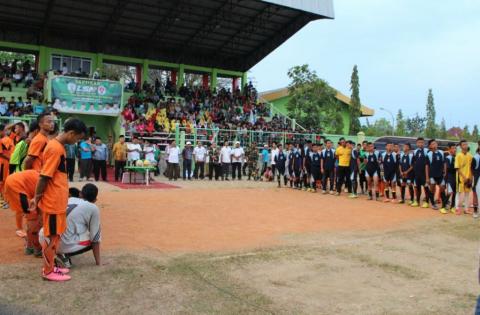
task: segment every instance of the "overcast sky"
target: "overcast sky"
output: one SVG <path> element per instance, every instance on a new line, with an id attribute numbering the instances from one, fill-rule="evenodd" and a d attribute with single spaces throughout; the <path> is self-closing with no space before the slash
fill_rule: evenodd
<path id="1" fill-rule="evenodd" d="M 319 20 L 310 23 L 253 68 L 248 75 L 254 78 L 260 91 L 284 87 L 288 85 L 287 69 L 295 65 L 307 64 L 332 86 L 350 96 L 349 84 L 353 64 L 358 64 L 360 80 L 360 96 L 363 104 L 376 110 L 375 118 L 384 117 L 390 119 L 390 114 L 378 110 L 381 106 L 395 113 L 401 108 L 406 115 L 424 114 L 428 88 L 433 89 L 437 111 L 437 120 L 446 119 L 447 126 L 480 124 L 480 41 L 480 0 L 334 0 L 335 20 Z"/>

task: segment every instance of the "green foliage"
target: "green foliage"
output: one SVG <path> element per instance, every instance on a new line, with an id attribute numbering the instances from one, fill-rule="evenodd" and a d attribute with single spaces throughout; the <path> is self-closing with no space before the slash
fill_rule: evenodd
<path id="1" fill-rule="evenodd" d="M 442 118 L 442 120 L 438 130 L 438 137 L 442 139 L 447 139 L 448 137 L 447 129 L 446 127 L 446 123 L 444 118 Z"/>
<path id="2" fill-rule="evenodd" d="M 319 78 L 315 72 L 310 70 L 308 65 L 303 65 L 294 67 L 288 70 L 288 75 L 291 80 L 290 86 L 288 86 L 291 97 L 287 106 L 290 117 L 294 118 L 299 124 L 308 129 L 320 129 L 326 133 L 342 133 L 343 129 L 343 121 L 340 113 L 341 106 L 335 97 L 337 92 L 329 86 L 327 82 Z"/>
<path id="3" fill-rule="evenodd" d="M 467 125 L 465 125 L 462 131 L 462 138 L 466 140 L 469 140 L 471 137 L 471 135 L 469 131 L 469 126 Z"/>
<path id="4" fill-rule="evenodd" d="M 368 120 L 368 118 L 366 124 L 362 128 L 364 131 L 366 136 L 375 136 L 379 137 L 381 136 L 390 135 L 392 132 L 392 126 L 390 121 L 385 118 L 380 118 L 373 123 L 375 124 L 370 124 Z"/>
<path id="5" fill-rule="evenodd" d="M 471 136 L 471 141 L 478 142 L 480 139 L 480 137 L 478 127 L 477 125 L 474 125 Z"/>
<path id="6" fill-rule="evenodd" d="M 429 138 L 435 138 L 436 136 L 436 113 L 433 94 L 432 89 L 429 89 L 428 93 L 426 109 L 426 136 Z"/>
<path id="7" fill-rule="evenodd" d="M 355 135 L 359 132 L 361 127 L 359 119 L 361 116 L 361 105 L 359 88 L 360 88 L 359 82 L 359 78 L 357 65 L 355 65 L 352 72 L 350 86 L 351 94 L 350 115 L 351 119 L 350 126 L 349 130 L 351 135 Z"/>
<path id="8" fill-rule="evenodd" d="M 425 126 L 426 118 L 422 117 L 417 113 L 414 117 L 408 118 L 407 118 L 406 122 L 407 134 L 410 136 L 414 136 L 423 135 L 425 131 Z"/>
<path id="9" fill-rule="evenodd" d="M 403 113 L 401 109 L 399 109 L 396 119 L 396 130 L 395 135 L 398 136 L 406 136 L 407 132 L 406 127 L 406 121 L 403 115 Z"/>
<path id="10" fill-rule="evenodd" d="M 35 55 L 22 53 L 5 51 L 0 51 L 0 60 L 2 64 L 6 61 L 10 63 L 14 61 L 15 60 L 17 60 L 22 63 L 27 60 L 29 60 L 30 64 L 33 66 L 35 62 L 34 57 L 34 56 Z"/>

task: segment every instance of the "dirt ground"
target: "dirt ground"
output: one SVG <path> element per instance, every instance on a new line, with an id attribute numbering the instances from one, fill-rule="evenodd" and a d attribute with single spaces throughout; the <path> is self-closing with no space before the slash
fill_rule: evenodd
<path id="1" fill-rule="evenodd" d="M 468 314 L 472 312 L 478 290 L 477 278 L 478 260 L 478 222 L 469 217 L 441 216 L 432 210 L 368 201 L 362 198 L 358 200 L 275 188 L 275 184 L 256 182 L 187 182 L 174 182 L 182 189 L 154 190 L 123 190 L 101 182 L 98 204 L 102 214 L 102 247 L 105 266 L 95 267 L 90 253 L 73 259 L 72 282 L 60 284 L 41 281 L 39 276 L 41 260 L 23 256 L 22 241 L 14 235 L 14 216 L 8 209 L 0 211 L 0 314 L 52 314 L 60 309 L 69 314 L 95 313 L 100 314 L 437 314 Z"/>

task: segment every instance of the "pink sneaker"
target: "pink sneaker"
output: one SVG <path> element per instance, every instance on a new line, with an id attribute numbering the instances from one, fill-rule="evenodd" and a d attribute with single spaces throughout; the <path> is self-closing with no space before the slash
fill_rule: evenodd
<path id="1" fill-rule="evenodd" d="M 390 201 L 390 199 L 386 198 L 382 201 L 385 203 L 389 203 Z"/>
<path id="2" fill-rule="evenodd" d="M 70 280 L 72 278 L 68 275 L 66 275 L 57 271 L 53 271 L 46 275 L 44 274 L 42 275 L 43 279 L 50 281 L 61 282 Z"/>
<path id="3" fill-rule="evenodd" d="M 59 272 L 63 274 L 68 274 L 70 271 L 70 269 L 66 268 L 58 267 L 54 267 L 54 272 Z"/>

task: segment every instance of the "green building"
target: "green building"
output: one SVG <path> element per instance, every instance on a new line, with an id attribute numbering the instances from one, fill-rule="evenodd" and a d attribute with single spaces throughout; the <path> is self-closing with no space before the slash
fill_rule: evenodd
<path id="1" fill-rule="evenodd" d="M 277 112 L 284 116 L 288 116 L 287 105 L 291 97 L 290 97 L 288 88 L 281 88 L 274 90 L 266 91 L 259 94 L 260 100 L 270 103 L 273 108 L 274 108 L 274 112 Z M 349 134 L 350 118 L 349 107 L 351 103 L 351 99 L 337 90 L 336 98 L 342 106 L 342 110 L 341 114 L 343 119 L 343 134 Z M 361 111 L 361 117 L 369 117 L 374 115 L 374 110 L 363 105 L 362 104 Z"/>

